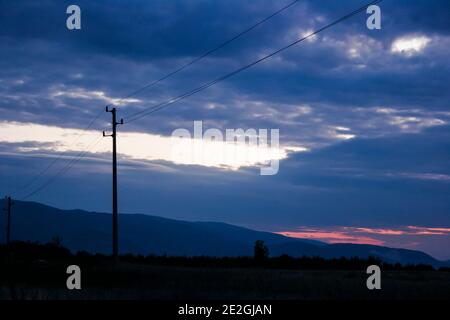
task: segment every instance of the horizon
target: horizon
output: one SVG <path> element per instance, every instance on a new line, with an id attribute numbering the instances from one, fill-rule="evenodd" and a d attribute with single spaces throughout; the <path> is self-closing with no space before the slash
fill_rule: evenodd
<path id="1" fill-rule="evenodd" d="M 171 218 L 142 212 L 119 212 L 119 215 L 140 215 L 171 220 L 176 221 L 196 223 L 214 223 L 225 224 L 254 231 L 263 232 L 280 235 L 290 239 L 311 240 L 319 241 L 324 244 L 354 244 L 358 245 L 361 244 L 385 247 L 395 249 L 407 249 L 407 248 L 391 246 L 386 246 L 381 242 L 370 242 L 377 240 L 371 239 L 364 241 L 354 240 L 351 236 L 335 239 L 328 233 L 324 236 L 322 232 L 314 231 L 316 232 L 289 232 L 265 230 L 255 229 L 244 225 L 232 224 L 222 221 L 200 220 L 191 220 Z M 43 203 L 32 201 L 19 201 L 19 202 L 39 205 L 57 209 L 63 211 L 82 211 L 89 214 L 111 214 L 110 212 L 94 211 L 85 210 L 78 208 L 73 208 L 63 209 Z M 437 257 L 431 254 L 424 252 L 438 261 L 445 262 L 450 260 L 445 257 Z M 309 230 L 314 229 L 306 226 L 298 229 L 304 230 L 303 229 Z M 434 228 L 420 227 L 421 230 L 433 229 Z M 414 229 L 414 226 L 406 226 L 405 229 L 411 228 Z M 367 234 L 371 234 L 371 231 L 364 230 Z M 397 233 L 390 230 L 395 235 L 401 235 L 402 233 L 397 234 Z M 422 250 L 408 249 L 415 251 L 420 251 Z M 127 254 L 127 252 L 122 252 L 119 254 Z M 442 230 L 435 230 L 435 232 L 444 231 Z M 365 228 L 356 228 L 359 229 L 367 229 Z M 4 199 L 0 199 L 0 201 L 4 201 Z"/>
<path id="2" fill-rule="evenodd" d="M 368 14 L 364 11 L 318 33 L 313 32 L 367 3 L 359 0 L 321 4 L 311 0 L 291 1 L 162 1 L 95 2 L 84 0 L 77 1 L 82 13 L 80 30 L 71 30 L 66 25 L 68 1 L 0 2 L 0 71 L 0 193 L 18 201 L 22 199 L 59 208 L 111 213 L 111 139 L 102 136 L 102 130 L 110 131 L 111 115 L 105 111 L 105 106 L 117 106 L 118 121 L 124 117 L 124 124 L 118 126 L 118 213 L 135 212 L 177 220 L 221 222 L 256 230 L 331 243 L 369 244 L 422 251 L 440 260 L 450 260 L 450 92 L 447 87 L 450 82 L 450 26 L 447 19 L 450 6 L 448 1 L 384 1 L 379 4 L 382 11 L 381 29 L 371 30 L 366 26 Z M 228 141 L 227 133 L 238 128 L 245 131 L 235 135 L 237 143 Z M 303 41 L 283 51 L 276 51 L 304 37 Z M 201 135 L 196 135 L 196 124 L 202 123 Z"/>

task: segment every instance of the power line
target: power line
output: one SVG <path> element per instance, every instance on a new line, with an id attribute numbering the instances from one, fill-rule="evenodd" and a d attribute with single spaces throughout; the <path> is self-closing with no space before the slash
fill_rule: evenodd
<path id="1" fill-rule="evenodd" d="M 129 119 L 124 122 L 127 124 L 137 120 L 160 110 L 177 102 L 193 95 L 208 88 L 237 74 L 256 65 L 257 64 L 266 60 L 281 52 L 282 52 L 316 35 L 363 11 L 365 11 L 368 6 L 380 3 L 384 0 L 376 0 L 347 14 L 336 20 L 299 39 L 267 55 L 251 63 L 237 69 L 227 74 L 180 95 L 169 100 L 162 102 L 144 110 L 139 111 L 129 116 Z"/>
<path id="2" fill-rule="evenodd" d="M 11 208 L 14 203 L 9 195 L 8 197 L 5 197 L 5 204 L 6 208 L 2 209 L 6 212 L 7 223 L 6 221 L 6 242 L 7 246 L 10 242 L 11 236 Z"/>
<path id="3" fill-rule="evenodd" d="M 97 145 L 100 141 L 102 137 L 100 136 L 83 151 L 81 151 L 78 155 L 74 157 L 63 167 L 54 175 L 47 180 L 46 182 L 36 189 L 20 199 L 22 201 L 23 201 L 31 197 L 44 189 L 52 183 L 59 177 L 63 175 L 69 171 L 74 165 L 87 155 L 89 151 Z"/>
<path id="4" fill-rule="evenodd" d="M 103 132 L 103 138 L 108 136 L 112 137 L 112 198 L 112 220 L 113 232 L 112 230 L 113 238 L 113 242 L 112 244 L 114 261 L 117 262 L 118 260 L 119 247 L 118 236 L 118 203 L 117 180 L 117 125 L 123 125 L 123 120 L 117 123 L 116 114 L 116 108 L 111 108 L 113 109 L 106 108 L 106 112 L 112 113 L 112 134 L 108 135 Z"/>
<path id="5" fill-rule="evenodd" d="M 91 140 L 91 143 L 86 146 L 84 150 L 83 150 L 77 155 L 69 160 L 64 167 L 61 168 L 57 173 L 52 176 L 45 182 L 39 187 L 25 196 L 19 199 L 23 201 L 38 193 L 54 182 L 58 178 L 66 173 L 77 163 L 83 158 L 91 151 L 94 151 L 95 146 L 101 141 L 101 136 L 96 139 Z M 96 119 L 93 119 L 89 125 L 88 128 L 92 126 Z M 58 159 L 63 157 L 61 155 Z M 104 111 L 102 109 L 102 114 Z"/>
<path id="6" fill-rule="evenodd" d="M 46 173 L 52 167 L 60 160 L 65 156 L 61 155 L 58 155 L 60 156 L 55 157 L 46 167 L 20 187 L 16 188 L 13 193 L 14 194 L 20 190 L 25 190 L 29 187 Z M 103 115 L 103 109 L 101 113 L 100 111 L 90 122 L 87 127 L 86 127 L 82 130 L 89 130 L 100 116 L 102 113 Z M 71 145 L 75 144 L 80 138 L 82 135 L 82 133 L 78 133 L 75 140 L 71 143 Z"/>
<path id="7" fill-rule="evenodd" d="M 131 123 L 173 104 L 181 100 L 189 97 L 214 85 L 250 68 L 255 65 L 268 59 L 275 55 L 292 47 L 337 24 L 365 10 L 368 6 L 380 3 L 384 0 L 377 0 L 351 12 L 315 31 L 257 60 L 251 63 L 237 69 L 223 76 L 211 81 L 171 99 L 155 105 L 146 110 L 142 110 L 129 116 L 129 120 L 124 123 Z M 209 51 L 203 55 L 178 69 L 164 77 L 157 80 L 120 99 L 119 103 L 125 99 L 134 95 L 182 70 L 192 64 L 198 61 L 248 32 L 277 14 L 290 7 L 298 1 L 294 1 L 266 18 L 227 41 L 221 45 Z M 89 149 L 87 149 L 74 158 L 55 175 L 40 187 L 27 195 L 22 200 L 26 199 L 41 191 L 55 180 L 55 179 L 64 174 L 77 162 L 86 155 Z M 102 112 L 93 119 L 86 130 L 96 121 Z M 41 175 L 45 173 L 49 169 L 45 169 Z M 95 144 L 101 140 L 99 138 Z"/>
<path id="8" fill-rule="evenodd" d="M 248 33 L 262 24 L 296 4 L 300 0 L 295 0 L 269 15 L 263 19 L 220 44 L 216 47 L 207 51 L 198 57 L 194 59 L 162 77 L 149 83 L 138 89 L 119 99 L 116 103 L 118 105 L 126 99 L 136 95 L 141 92 L 157 84 L 178 73 L 208 56 Z M 16 189 L 13 193 L 15 193 L 19 190 L 25 190 L 40 178 L 64 156 L 61 155 L 53 159 L 53 161 L 35 176 L 22 186 Z M 92 127 L 93 123 L 98 119 L 103 112 L 102 109 L 84 130 L 87 130 Z M 77 138 L 73 143 L 74 145 L 82 134 L 79 134 Z M 109 107 L 114 105 L 112 104 L 106 106 Z"/>
<path id="9" fill-rule="evenodd" d="M 145 85 L 122 98 L 117 102 L 119 103 L 128 98 L 134 96 L 139 93 L 176 74 L 190 66 L 200 61 L 209 55 L 215 52 L 241 37 L 279 14 L 296 4 L 300 0 L 295 0 L 261 20 L 227 40 L 220 44 L 216 47 L 207 51 L 201 55 L 164 76 Z"/>

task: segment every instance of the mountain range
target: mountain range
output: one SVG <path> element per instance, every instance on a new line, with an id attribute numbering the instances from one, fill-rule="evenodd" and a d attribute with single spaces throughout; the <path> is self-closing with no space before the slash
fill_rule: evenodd
<path id="1" fill-rule="evenodd" d="M 274 233 L 257 231 L 224 223 L 214 222 L 192 222 L 176 220 L 142 214 L 119 214 L 119 240 L 121 253 L 146 254 L 177 256 L 253 256 L 253 247 L 256 240 L 263 240 L 268 247 L 272 257 L 287 254 L 294 257 L 303 256 L 317 256 L 325 258 L 354 257 L 366 258 L 370 256 L 377 257 L 386 262 L 408 264 L 428 264 L 437 267 L 450 265 L 450 261 L 440 261 L 420 251 L 391 248 L 381 246 L 354 244 L 328 244 L 314 240 L 291 238 Z M 90 212 L 79 210 L 62 210 L 38 203 L 16 201 L 13 207 L 11 235 L 12 240 L 48 242 L 56 236 L 60 238 L 64 246 L 75 252 L 83 250 L 94 253 L 111 253 L 111 215 L 106 213 Z M 1 235 L 4 240 L 5 219 L 0 219 Z"/>

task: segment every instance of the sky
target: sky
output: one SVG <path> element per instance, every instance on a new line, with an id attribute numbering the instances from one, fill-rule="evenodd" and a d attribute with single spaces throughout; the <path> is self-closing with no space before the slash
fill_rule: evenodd
<path id="1" fill-rule="evenodd" d="M 450 52 L 450 3 L 446 1 L 426 1 L 386 0 L 381 3 L 381 30 L 369 30 L 366 26 L 367 14 L 363 12 L 238 74 L 156 112 L 127 124 L 132 115 L 171 99 L 244 66 L 314 31 L 367 3 L 360 0 L 334 1 L 299 1 L 289 8 L 208 56 L 158 84 L 129 97 L 130 93 L 184 65 L 280 9 L 292 1 L 245 0 L 217 1 L 202 0 L 164 1 L 20 1 L 0 1 L 0 193 L 65 209 L 75 208 L 109 212 L 111 208 L 111 137 L 102 137 L 102 131 L 110 128 L 111 114 L 104 111 L 106 105 L 115 105 L 126 124 L 118 126 L 119 208 L 120 213 L 142 213 L 192 221 L 220 221 L 256 229 L 329 242 L 369 243 L 424 251 L 439 259 L 450 259 L 450 71 L 448 59 Z M 210 129 L 223 134 L 232 129 L 279 131 L 279 148 L 256 147 L 249 144 L 231 145 L 220 140 L 200 141 L 201 153 L 193 155 L 190 147 L 174 152 L 173 130 L 181 129 L 192 134 L 189 144 L 196 143 L 193 127 L 201 121 L 203 133 Z M 66 26 L 67 6 L 77 4 L 81 10 L 81 30 L 69 30 Z M 275 175 L 260 175 L 260 166 L 267 166 L 270 160 L 280 161 Z M 84 157 L 65 171 L 65 166 L 81 152 Z"/>

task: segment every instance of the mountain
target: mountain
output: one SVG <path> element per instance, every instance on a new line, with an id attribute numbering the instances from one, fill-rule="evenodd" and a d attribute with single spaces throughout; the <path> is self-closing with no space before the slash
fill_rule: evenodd
<path id="1" fill-rule="evenodd" d="M 365 258 L 371 256 L 376 256 L 387 262 L 397 262 L 405 264 L 430 264 L 436 266 L 446 265 L 422 252 L 403 249 L 398 249 L 369 245 L 345 244 L 326 244 L 318 241 L 303 239 L 295 239 L 268 232 L 262 232 L 223 223 L 211 222 L 188 222 L 141 214 L 119 214 L 119 235 L 120 249 L 122 253 L 146 254 L 182 256 L 195 256 L 199 255 L 218 256 L 248 256 L 253 254 L 253 245 L 256 240 L 263 240 L 269 248 L 271 255 L 276 256 L 283 254 L 294 256 L 318 256 L 326 258 L 357 257 Z M 111 253 L 111 215 L 106 213 L 88 212 L 80 210 L 62 210 L 34 202 L 24 202 L 16 201 L 13 208 L 12 221 L 12 240 L 48 242 L 55 236 L 61 237 L 63 245 L 74 251 L 86 250 L 90 252 Z M 1 236 L 4 240 L 5 219 L 0 219 Z"/>
<path id="2" fill-rule="evenodd" d="M 119 221 L 120 232 L 119 237 L 121 253 L 183 255 L 237 256 L 242 255 L 252 255 L 254 242 L 258 240 L 262 240 L 269 245 L 281 243 L 291 239 L 280 235 L 267 232 L 260 232 L 223 223 L 207 222 L 191 222 L 175 220 L 141 214 L 119 214 Z M 86 250 L 90 252 L 111 253 L 111 215 L 104 213 L 88 212 L 80 210 L 61 210 L 37 203 L 17 201 L 13 207 L 12 222 L 12 240 L 27 240 L 43 242 L 48 242 L 55 236 L 61 237 L 63 245 L 74 251 Z M 320 242 L 294 239 L 300 247 L 303 243 L 307 245 L 320 244 Z M 4 239 L 4 225 L 5 219 L 1 219 L 1 238 Z"/>

